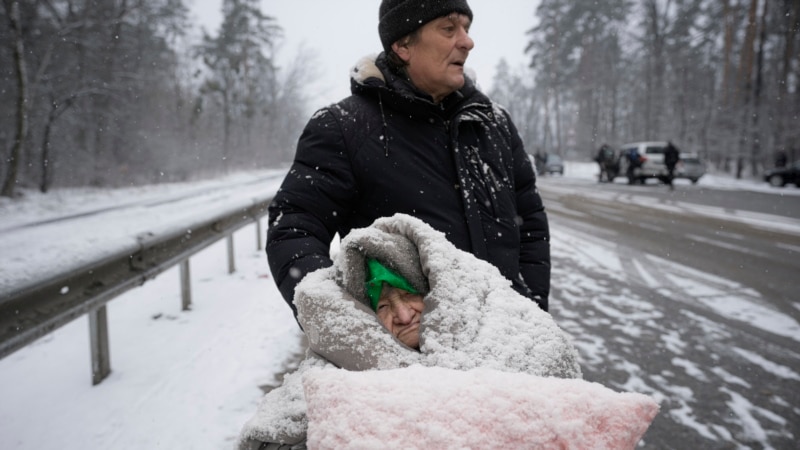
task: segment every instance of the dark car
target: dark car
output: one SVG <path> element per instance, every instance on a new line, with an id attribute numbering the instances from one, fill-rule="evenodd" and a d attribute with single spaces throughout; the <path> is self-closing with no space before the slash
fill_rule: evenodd
<path id="1" fill-rule="evenodd" d="M 557 173 L 563 176 L 564 172 L 564 164 L 562 158 L 557 155 L 548 154 L 547 157 L 544 168 L 544 173 L 551 174 Z"/>
<path id="2" fill-rule="evenodd" d="M 773 186 L 782 187 L 790 183 L 795 185 L 796 187 L 800 187 L 800 161 L 796 161 L 791 166 L 769 170 L 764 175 L 764 180 Z"/>
<path id="3" fill-rule="evenodd" d="M 546 175 L 556 173 L 563 175 L 564 173 L 564 164 L 562 159 L 559 155 L 544 154 L 540 154 L 534 155 L 528 155 L 533 165 L 535 166 L 537 174 Z"/>

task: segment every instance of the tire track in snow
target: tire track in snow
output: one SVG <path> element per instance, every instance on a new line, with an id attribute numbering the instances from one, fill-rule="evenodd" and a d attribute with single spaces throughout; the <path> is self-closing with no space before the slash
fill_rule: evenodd
<path id="1" fill-rule="evenodd" d="M 552 228 L 553 277 L 552 312 L 557 321 L 572 335 L 581 354 L 585 377 L 616 389 L 648 393 L 661 400 L 662 410 L 645 436 L 643 448 L 790 448 L 796 438 L 800 437 L 797 382 L 792 375 L 800 364 L 796 341 L 748 322 L 747 316 L 736 317 L 712 302 L 730 303 L 739 307 L 750 305 L 755 316 L 770 310 L 757 293 L 733 281 L 711 275 L 589 235 L 556 219 Z M 762 361 L 747 360 L 742 350 L 765 357 Z"/>

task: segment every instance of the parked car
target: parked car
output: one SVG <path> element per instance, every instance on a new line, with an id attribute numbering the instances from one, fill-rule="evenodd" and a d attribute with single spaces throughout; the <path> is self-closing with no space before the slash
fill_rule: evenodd
<path id="1" fill-rule="evenodd" d="M 559 173 L 560 175 L 564 175 L 564 164 L 561 156 L 542 153 L 535 155 L 528 155 L 538 174 L 546 175 L 547 174 Z"/>
<path id="2" fill-rule="evenodd" d="M 776 168 L 765 172 L 764 176 L 764 180 L 773 186 L 782 187 L 789 183 L 793 184 L 797 187 L 800 187 L 800 161 L 796 161 L 792 165 L 782 168 Z"/>
<path id="3" fill-rule="evenodd" d="M 562 158 L 557 155 L 549 154 L 548 153 L 543 172 L 547 174 L 552 174 L 557 173 L 563 176 L 564 172 L 564 164 Z"/>
<path id="4" fill-rule="evenodd" d="M 621 147 L 618 159 L 619 165 L 618 176 L 628 176 L 628 167 L 630 162 L 627 156 L 634 148 L 640 156 L 641 165 L 634 169 L 628 180 L 629 184 L 642 183 L 649 178 L 657 178 L 662 179 L 667 175 L 667 170 L 664 164 L 664 149 L 669 144 L 665 141 L 644 141 L 625 144 Z"/>
<path id="5" fill-rule="evenodd" d="M 676 166 L 674 174 L 676 178 L 681 178 L 688 179 L 695 185 L 701 177 L 706 173 L 705 163 L 695 154 L 689 153 L 680 153 L 680 160 Z"/>

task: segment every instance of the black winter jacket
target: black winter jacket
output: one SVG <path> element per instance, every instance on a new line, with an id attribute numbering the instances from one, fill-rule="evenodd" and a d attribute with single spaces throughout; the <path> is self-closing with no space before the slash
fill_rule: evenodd
<path id="1" fill-rule="evenodd" d="M 550 276 L 549 230 L 545 211 L 535 183 L 535 174 L 517 131 L 506 111 L 494 104 L 468 78 L 463 88 L 437 103 L 388 69 L 383 53 L 375 59 L 363 59 L 352 72 L 351 96 L 314 114 L 300 137 L 292 166 L 269 209 L 269 225 L 266 250 L 271 271 L 285 300 L 297 314 L 292 301 L 296 285 L 307 273 L 332 264 L 328 252 L 335 232 L 344 237 L 351 229 L 366 227 L 378 218 L 400 213 L 416 216 L 443 233 L 457 247 L 493 264 L 512 282 L 515 289 L 547 310 Z"/>

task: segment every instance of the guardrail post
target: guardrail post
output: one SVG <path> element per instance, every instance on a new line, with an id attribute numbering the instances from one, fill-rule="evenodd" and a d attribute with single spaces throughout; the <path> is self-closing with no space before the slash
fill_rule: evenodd
<path id="1" fill-rule="evenodd" d="M 235 272 L 235 265 L 234 244 L 233 235 L 232 233 L 227 236 L 228 269 L 228 273 L 231 274 Z"/>
<path id="2" fill-rule="evenodd" d="M 263 248 L 263 244 L 262 227 L 261 220 L 260 218 L 256 218 L 255 223 L 256 221 L 256 240 L 257 246 L 256 250 L 262 250 Z"/>
<path id="3" fill-rule="evenodd" d="M 92 381 L 93 385 L 97 385 L 111 373 L 110 360 L 110 349 L 108 335 L 108 331 L 107 312 L 106 305 L 103 305 L 88 313 L 90 330 L 90 341 L 92 364 Z"/>
<path id="4" fill-rule="evenodd" d="M 180 269 L 181 296 L 182 302 L 182 310 L 185 311 L 190 310 L 191 306 L 191 284 L 190 269 L 189 258 L 185 258 L 179 265 Z"/>

